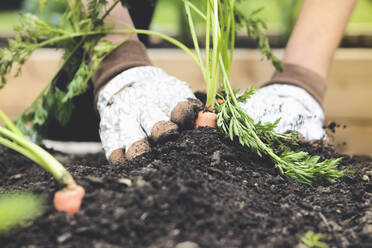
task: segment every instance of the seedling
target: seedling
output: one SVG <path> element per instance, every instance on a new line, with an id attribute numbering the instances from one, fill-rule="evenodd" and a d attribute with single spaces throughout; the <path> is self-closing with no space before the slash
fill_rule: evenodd
<path id="1" fill-rule="evenodd" d="M 18 118 L 17 124 L 24 133 L 31 137 L 42 135 L 50 119 L 56 119 L 62 124 L 66 124 L 73 109 L 72 98 L 85 92 L 89 86 L 89 82 L 94 71 L 107 54 L 120 45 L 101 40 L 104 35 L 113 33 L 130 34 L 134 33 L 152 35 L 166 40 L 177 46 L 189 54 L 200 68 L 206 84 L 207 93 L 206 112 L 216 113 L 217 127 L 232 140 L 237 140 L 244 146 L 248 147 L 260 156 L 269 156 L 281 174 L 292 178 L 302 183 L 311 184 L 317 180 L 323 179 L 333 182 L 344 175 L 347 170 L 340 171 L 336 169 L 341 158 L 326 160 L 319 162 L 320 157 L 316 156 L 311 157 L 305 152 L 296 152 L 284 145 L 283 141 L 294 142 L 296 133 L 284 134 L 275 133 L 274 129 L 280 120 L 273 123 L 255 123 L 253 119 L 239 107 L 239 102 L 248 99 L 254 92 L 253 88 L 247 89 L 241 96 L 237 96 L 238 92 L 233 90 L 229 81 L 235 45 L 235 36 L 237 27 L 243 26 L 247 28 L 250 38 L 257 40 L 258 47 L 264 56 L 272 61 L 277 69 L 281 70 L 281 62 L 275 57 L 270 49 L 267 37 L 264 32 L 265 24 L 257 15 L 259 10 L 246 14 L 239 12 L 235 0 L 203 0 L 203 9 L 196 6 L 189 0 L 178 0 L 183 1 L 195 50 L 191 50 L 174 38 L 153 31 L 134 29 L 123 23 L 125 30 L 113 30 L 112 26 L 104 23 L 105 18 L 120 0 L 118 0 L 105 11 L 106 0 L 90 0 L 87 12 L 83 7 L 81 0 L 71 0 L 59 27 L 52 27 L 35 16 L 27 14 L 23 16 L 23 24 L 17 28 L 18 34 L 15 40 L 9 41 L 9 48 L 0 50 L 0 74 L 3 86 L 6 82 L 5 75 L 11 71 L 13 63 L 17 62 L 22 65 L 37 48 L 53 45 L 59 48 L 64 48 L 63 64 L 46 88 L 42 91 L 40 95 Z M 192 15 L 198 15 L 205 23 L 205 57 L 201 51 Z M 66 93 L 57 87 L 52 87 L 61 77 L 68 83 Z M 25 128 L 25 123 L 30 123 L 30 128 Z M 43 0 L 41 6 L 45 5 L 47 0 Z"/>
<path id="2" fill-rule="evenodd" d="M 308 231 L 305 235 L 305 236 L 301 238 L 301 241 L 309 248 L 328 248 L 328 245 L 320 240 L 330 240 L 330 237 L 327 236 L 321 233 L 315 233 L 312 231 Z"/>
<path id="3" fill-rule="evenodd" d="M 254 88 L 248 88 L 240 97 L 236 96 L 238 92 L 233 90 L 229 81 L 234 51 L 236 26 L 246 26 L 250 37 L 257 40 L 259 49 L 266 58 L 271 59 L 273 64 L 277 69 L 281 71 L 281 63 L 273 54 L 270 49 L 267 38 L 263 31 L 265 27 L 264 22 L 255 16 L 259 10 L 253 12 L 247 16 L 240 12 L 237 8 L 235 0 L 204 0 L 205 11 L 192 4 L 190 0 L 183 0 L 188 18 L 190 30 L 198 62 L 206 84 L 207 94 L 206 109 L 212 112 L 216 110 L 217 114 L 217 127 L 233 140 L 238 140 L 242 146 L 246 146 L 261 156 L 265 155 L 270 157 L 282 175 L 288 176 L 302 183 L 311 184 L 316 180 L 323 179 L 334 182 L 345 174 L 346 170 L 342 171 L 335 170 L 341 158 L 326 160 L 319 162 L 320 156 L 311 156 L 303 151 L 295 152 L 283 144 L 283 140 L 293 143 L 297 133 L 281 134 L 273 132 L 280 120 L 273 123 L 257 123 L 244 111 L 240 107 L 238 103 L 245 101 L 254 93 Z M 198 15 L 205 23 L 205 60 L 201 54 L 192 16 L 192 14 Z"/>
<path id="4" fill-rule="evenodd" d="M 5 146 L 20 153 L 33 161 L 47 171 L 52 174 L 55 179 L 65 186 L 65 188 L 55 193 L 54 204 L 58 211 L 64 211 L 71 215 L 72 215 L 79 210 L 85 191 L 83 187 L 77 185 L 70 173 L 50 154 L 41 147 L 26 139 L 24 135 L 20 131 L 6 115 L 0 109 L 0 119 L 5 123 L 6 127 L 0 126 L 0 144 Z"/>

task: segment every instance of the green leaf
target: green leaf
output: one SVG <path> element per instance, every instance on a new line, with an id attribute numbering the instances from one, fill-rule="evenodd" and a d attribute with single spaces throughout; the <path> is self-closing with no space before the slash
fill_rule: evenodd
<path id="1" fill-rule="evenodd" d="M 52 111 L 53 111 L 55 118 L 62 126 L 66 125 L 70 119 L 72 112 L 74 108 L 74 105 L 71 98 L 70 100 L 64 101 L 66 94 L 58 89 L 55 89 L 54 96 L 54 105 L 55 105 Z"/>
<path id="2" fill-rule="evenodd" d="M 233 127 L 234 123 L 234 119 L 232 119 L 231 121 L 230 119 L 229 125 L 229 129 L 228 127 L 229 132 L 229 136 L 232 141 L 234 138 L 234 131 Z"/>
<path id="3" fill-rule="evenodd" d="M 62 96 L 61 103 L 66 103 L 76 96 L 83 94 L 89 88 L 90 84 L 89 85 L 92 74 L 92 71 L 88 64 L 84 61 L 83 61 L 78 70 L 75 74 L 71 82 L 68 84 L 67 89 L 67 93 Z"/>
<path id="4" fill-rule="evenodd" d="M 30 193 L 20 192 L 9 192 L 7 193 L 0 194 L 0 234 L 7 232 L 16 227 L 19 227 L 26 222 L 30 221 L 40 215 L 43 211 L 43 201 L 41 197 L 35 195 Z"/>
<path id="5" fill-rule="evenodd" d="M 36 107 L 35 112 L 34 118 L 32 124 L 33 122 L 33 125 L 43 126 L 45 123 L 48 117 L 48 113 L 49 114 L 47 110 L 43 104 L 41 104 Z"/>
<path id="6" fill-rule="evenodd" d="M 312 165 L 313 165 L 317 164 L 318 160 L 319 162 L 320 156 L 313 156 L 308 158 L 307 158 L 305 163 Z M 336 162 L 335 165 L 337 164 Z"/>
<path id="7" fill-rule="evenodd" d="M 256 89 L 252 86 L 252 87 L 247 88 L 243 94 L 239 97 L 237 98 L 238 102 L 244 102 L 248 99 L 252 97 L 251 96 L 255 93 Z"/>
<path id="8" fill-rule="evenodd" d="M 250 13 L 246 13 L 235 7 L 235 13 L 237 21 L 237 25 L 240 27 L 246 27 L 249 38 L 257 42 L 257 45 L 261 52 L 264 57 L 272 62 L 273 65 L 278 71 L 282 71 L 283 67 L 282 62 L 275 56 L 270 47 L 268 37 L 265 33 L 266 25 L 262 19 L 256 16 L 262 11 L 262 8 L 255 10 Z"/>
<path id="9" fill-rule="evenodd" d="M 305 235 L 305 236 L 301 238 L 301 240 L 307 247 L 312 248 L 328 248 L 328 246 L 326 243 L 319 241 L 322 240 L 330 240 L 331 238 L 323 234 L 319 233 L 315 233 L 312 231 L 308 231 Z"/>

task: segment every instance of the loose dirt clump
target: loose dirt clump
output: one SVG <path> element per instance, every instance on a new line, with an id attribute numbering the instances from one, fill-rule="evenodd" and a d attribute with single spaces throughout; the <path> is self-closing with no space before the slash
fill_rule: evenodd
<path id="1" fill-rule="evenodd" d="M 311 187 L 280 176 L 270 160 L 258 157 L 246 149 L 230 141 L 217 131 L 208 127 L 182 132 L 177 140 L 153 146 L 152 151 L 122 165 L 113 166 L 109 165 L 102 154 L 82 156 L 69 156 L 56 153 L 57 159 L 63 162 L 79 183 L 85 187 L 86 193 L 81 210 L 73 218 L 54 210 L 51 203 L 53 194 L 59 187 L 52 177 L 32 163 L 14 152 L 0 147 L 0 191 L 12 189 L 26 189 L 44 195 L 47 203 L 44 214 L 31 223 L 0 238 L 1 247 L 147 247 L 151 248 L 212 247 L 294 247 L 301 243 L 300 239 L 309 230 L 329 236 L 332 240 L 326 241 L 327 245 L 338 247 L 372 247 L 372 158 L 357 156 L 356 157 L 344 156 L 340 169 L 349 168 L 355 170 L 355 174 L 349 174 L 334 184 L 320 182 Z M 321 144 L 304 144 L 298 147 L 314 155 L 320 155 L 322 159 L 339 156 L 332 149 Z"/>

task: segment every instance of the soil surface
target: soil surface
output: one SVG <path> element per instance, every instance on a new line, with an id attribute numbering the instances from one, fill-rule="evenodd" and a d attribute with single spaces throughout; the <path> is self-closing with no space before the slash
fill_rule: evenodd
<path id="1" fill-rule="evenodd" d="M 319 182 L 312 186 L 303 185 L 279 176 L 278 172 L 268 158 L 259 158 L 246 149 L 230 141 L 214 129 L 203 128 L 195 130 L 182 132 L 177 140 L 154 146 L 152 151 L 125 164 L 117 166 L 109 165 L 102 154 L 82 156 L 72 156 L 56 153 L 56 157 L 67 166 L 78 182 L 86 188 L 87 193 L 84 199 L 81 211 L 72 217 L 56 212 L 52 206 L 53 193 L 60 188 L 52 177 L 34 164 L 16 153 L 0 146 L 0 191 L 12 189 L 27 189 L 44 196 L 48 204 L 44 213 L 33 222 L 14 230 L 0 238 L 0 247 L 92 247 L 96 248 L 117 247 L 181 248 L 224 247 L 302 247 L 300 239 L 309 230 L 328 235 L 331 239 L 325 242 L 331 247 L 372 247 L 372 158 L 359 156 L 353 157 L 344 155 L 340 168 L 347 168 L 355 170 L 355 174 L 349 174 L 334 184 Z M 300 149 L 319 155 L 323 158 L 339 157 L 331 148 L 320 145 L 301 144 Z"/>

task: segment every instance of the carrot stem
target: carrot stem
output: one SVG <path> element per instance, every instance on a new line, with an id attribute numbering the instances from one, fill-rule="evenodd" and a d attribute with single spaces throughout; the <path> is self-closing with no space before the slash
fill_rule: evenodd
<path id="1" fill-rule="evenodd" d="M 0 126 L 0 143 L 18 152 L 32 160 L 54 176 L 54 178 L 60 182 L 60 183 L 65 184 L 73 188 L 76 184 L 71 175 L 63 166 L 59 161 L 58 161 L 50 154 L 41 147 L 26 139 L 23 134 L 19 131 L 6 115 L 0 109 L 0 117 L 6 124 L 10 129 L 5 128 Z"/>

